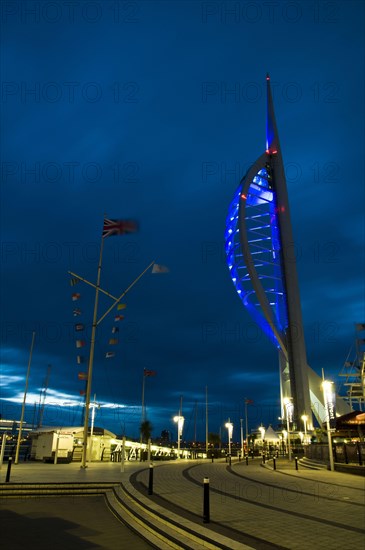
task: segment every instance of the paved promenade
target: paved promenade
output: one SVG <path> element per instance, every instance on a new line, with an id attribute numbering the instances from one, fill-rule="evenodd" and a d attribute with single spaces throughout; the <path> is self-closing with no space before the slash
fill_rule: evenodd
<path id="1" fill-rule="evenodd" d="M 261 550 L 280 548 L 306 550 L 312 546 L 321 549 L 363 548 L 365 529 L 365 479 L 360 476 L 323 470 L 295 469 L 295 463 L 283 459 L 277 460 L 277 468 L 274 472 L 267 463 L 264 468 L 258 458 L 247 463 L 235 461 L 230 465 L 224 461 L 188 460 L 155 463 L 153 470 L 153 495 L 148 495 L 149 463 L 126 462 L 122 473 L 120 463 L 92 463 L 84 470 L 79 463 L 57 465 L 29 462 L 12 465 L 10 483 L 5 483 L 6 463 L 0 472 L 1 487 L 21 484 L 66 483 L 80 484 L 101 483 L 122 483 L 145 508 L 152 506 L 167 518 L 171 517 L 195 526 L 198 536 L 208 533 L 214 537 L 218 547 L 255 548 Z M 9 526 L 2 535 L 12 543 L 8 548 L 24 548 L 24 544 L 32 545 L 31 535 L 37 533 L 37 548 L 105 548 L 142 550 L 157 546 L 139 538 L 113 515 L 101 495 L 76 496 L 1 498 L 3 525 Z M 210 523 L 203 523 L 203 480 L 209 477 L 210 497 Z"/>

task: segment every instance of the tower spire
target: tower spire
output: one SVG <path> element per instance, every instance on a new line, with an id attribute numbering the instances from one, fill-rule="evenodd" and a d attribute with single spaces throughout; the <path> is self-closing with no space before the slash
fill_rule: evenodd
<path id="1" fill-rule="evenodd" d="M 276 123 L 273 102 L 272 95 L 270 83 L 270 77 L 268 72 L 266 76 L 267 86 L 267 110 L 266 133 L 266 152 L 269 154 L 276 154 L 279 150 L 280 145 Z"/>

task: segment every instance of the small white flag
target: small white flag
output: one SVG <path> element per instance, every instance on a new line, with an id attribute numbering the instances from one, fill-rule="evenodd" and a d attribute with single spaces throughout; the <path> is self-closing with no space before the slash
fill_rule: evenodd
<path id="1" fill-rule="evenodd" d="M 165 266 L 158 264 L 154 263 L 152 270 L 153 275 L 154 274 L 159 273 L 168 273 L 169 271 L 169 269 Z"/>

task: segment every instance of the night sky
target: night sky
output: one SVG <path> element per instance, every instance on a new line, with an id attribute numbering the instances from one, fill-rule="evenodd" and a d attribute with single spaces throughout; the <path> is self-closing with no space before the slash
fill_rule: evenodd
<path id="1" fill-rule="evenodd" d="M 1 3 L 2 140 L 1 251 L 1 417 L 19 420 L 33 330 L 36 334 L 29 380 L 25 420 L 35 423 L 49 364 L 50 368 L 43 425 L 80 425 L 84 384 L 77 376 L 88 368 L 75 362 L 79 352 L 87 359 L 89 346 L 76 350 L 75 339 L 84 338 L 89 344 L 94 298 L 93 288 L 83 283 L 71 287 L 68 269 L 95 283 L 104 216 L 139 221 L 139 233 L 105 239 L 101 287 L 117 297 L 154 260 L 170 270 L 164 274 L 146 273 L 127 295 L 114 358 L 105 358 L 114 323 L 114 311 L 99 325 L 91 393 L 100 405 L 94 424 L 131 437 L 139 437 L 143 369 L 156 370 L 156 376 L 145 378 L 145 402 L 155 438 L 166 428 L 177 438 L 173 416 L 178 413 L 181 396 L 185 439 L 205 438 L 205 391 L 208 387 L 209 431 L 225 433 L 224 423 L 230 418 L 234 425 L 233 439 L 239 439 L 240 418 L 244 418 L 244 397 L 255 401 L 249 408 L 249 429 L 277 424 L 280 413 L 278 353 L 250 318 L 234 289 L 224 255 L 225 219 L 234 191 L 249 166 L 265 150 L 266 72 L 270 73 L 278 127 L 287 177 L 301 297 L 308 362 L 316 372 L 341 383 L 338 375 L 355 339 L 354 323 L 364 322 L 364 50 L 363 34 L 364 4 L 359 1 L 230 2 L 170 1 L 3 1 Z M 112 303 L 107 296 L 100 297 L 99 317 Z M 73 329 L 78 322 L 87 325 L 83 337 Z M 75 291 L 82 296 L 76 303 L 70 299 Z M 81 317 L 73 317 L 75 306 L 83 311 Z"/>

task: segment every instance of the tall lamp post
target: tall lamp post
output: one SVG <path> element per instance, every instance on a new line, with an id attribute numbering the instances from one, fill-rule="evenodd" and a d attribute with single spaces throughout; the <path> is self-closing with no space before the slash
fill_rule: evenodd
<path id="1" fill-rule="evenodd" d="M 101 406 L 96 403 L 96 394 L 94 394 L 94 402 L 90 404 L 90 408 L 92 409 L 91 418 L 90 442 L 90 447 L 88 451 L 89 458 L 88 459 L 91 463 L 92 461 L 92 457 L 93 437 L 95 418 L 95 409 L 100 407 Z"/>
<path id="2" fill-rule="evenodd" d="M 262 425 L 258 428 L 261 434 L 262 449 L 262 453 L 264 453 L 264 441 L 265 433 L 265 429 Z"/>
<path id="3" fill-rule="evenodd" d="M 283 440 L 283 449 L 282 449 L 284 454 L 286 454 L 287 450 L 287 434 L 288 436 L 286 429 L 282 430 L 283 437 L 282 442 Z"/>
<path id="4" fill-rule="evenodd" d="M 335 398 L 335 394 L 333 388 L 333 381 L 323 380 L 322 387 L 324 399 L 326 418 L 327 430 L 328 444 L 329 452 L 330 470 L 334 472 L 334 459 L 333 455 L 332 442 L 330 421 L 335 419 L 335 406 L 334 402 Z"/>
<path id="5" fill-rule="evenodd" d="M 175 416 L 173 420 L 177 423 L 178 431 L 178 440 L 177 438 L 178 446 L 178 458 L 180 458 L 180 442 L 182 434 L 184 422 L 184 418 L 183 416 L 179 414 L 178 416 Z"/>
<path id="6" fill-rule="evenodd" d="M 231 442 L 233 431 L 233 425 L 230 421 L 230 419 L 228 419 L 228 421 L 225 425 L 228 431 L 228 440 L 229 456 L 231 456 Z"/>
<path id="7" fill-rule="evenodd" d="M 240 426 L 241 444 L 241 455 L 243 458 L 244 454 L 244 448 L 243 431 L 243 419 L 240 419 Z"/>
<path id="8" fill-rule="evenodd" d="M 288 457 L 290 462 L 292 459 L 291 449 L 290 434 L 290 420 L 292 419 L 293 409 L 293 405 L 291 402 L 290 398 L 285 398 L 284 401 L 286 415 L 287 429 L 288 452 Z"/>
<path id="9" fill-rule="evenodd" d="M 301 416 L 302 421 L 303 419 L 304 427 L 304 438 L 303 443 L 306 444 L 307 444 L 307 428 L 308 416 L 304 414 L 304 415 Z"/>

